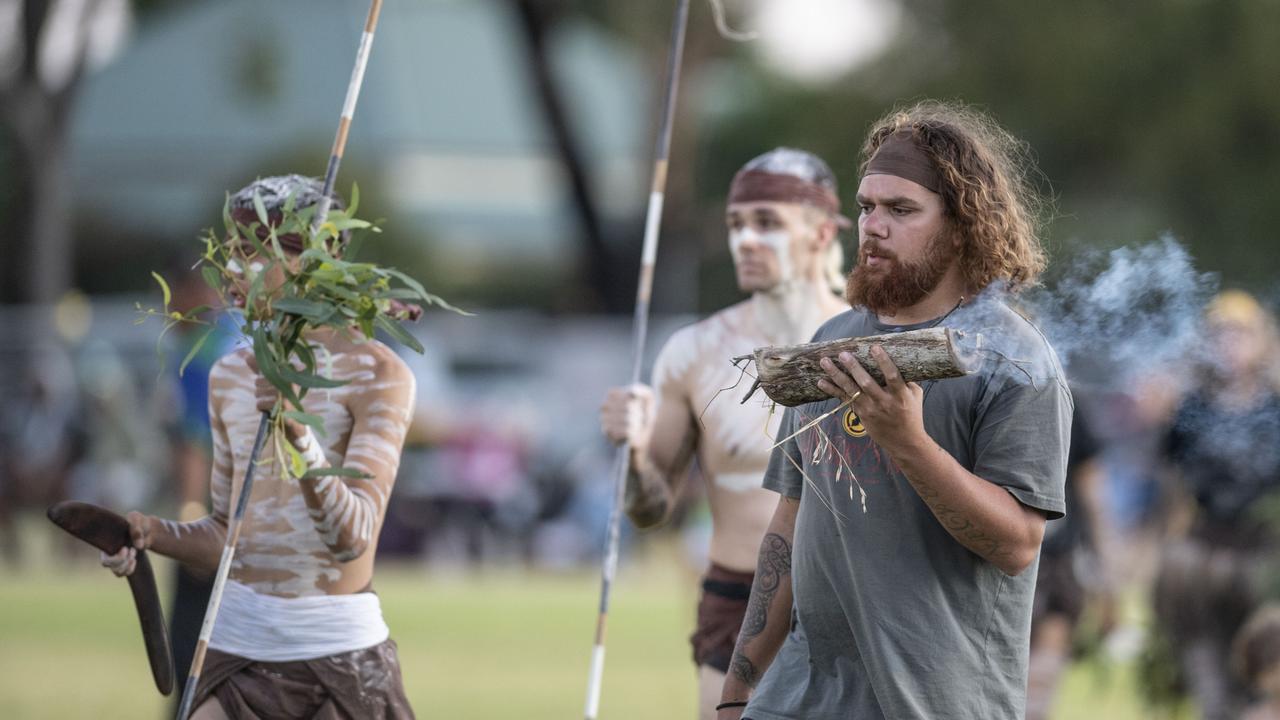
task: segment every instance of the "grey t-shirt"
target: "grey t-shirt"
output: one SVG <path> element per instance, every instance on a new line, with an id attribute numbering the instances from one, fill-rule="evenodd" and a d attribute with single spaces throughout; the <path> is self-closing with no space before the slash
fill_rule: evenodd
<path id="1" fill-rule="evenodd" d="M 1037 567 L 1010 577 L 951 538 L 890 458 L 875 445 L 855 415 L 842 410 L 820 423 L 823 433 L 808 430 L 774 450 L 763 486 L 800 501 L 792 553 L 794 604 L 791 631 L 752 697 L 743 717 L 758 720 L 852 718 L 1022 720 L 1024 712 L 1031 610 Z M 928 434 L 972 473 L 1007 490 L 1018 500 L 1055 518 L 1064 514 L 1064 477 L 1073 404 L 1054 351 L 1032 324 L 999 302 L 987 306 L 980 331 L 1001 342 L 978 372 L 964 377 L 924 384 L 924 423 Z M 872 335 L 927 326 L 887 327 L 860 309 L 835 317 L 819 330 L 814 341 Z M 839 404 L 836 400 L 788 409 L 778 436 L 780 440 Z M 857 486 L 849 482 L 852 473 L 866 492 L 866 512 Z"/>

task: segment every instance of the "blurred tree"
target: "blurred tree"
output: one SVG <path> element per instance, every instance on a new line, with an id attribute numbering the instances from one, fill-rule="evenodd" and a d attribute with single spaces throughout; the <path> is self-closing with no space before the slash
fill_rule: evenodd
<path id="1" fill-rule="evenodd" d="M 0 216 L 8 220 L 0 240 L 0 303 L 47 302 L 60 296 L 73 282 L 73 218 L 66 167 L 68 124 L 84 73 L 109 61 L 120 48 L 136 16 L 144 21 L 186 4 L 187 0 L 74 0 L 3 0 L 0 4 L 0 160 L 0 176 L 8 187 L 0 195 Z"/>
<path id="2" fill-rule="evenodd" d="M 552 68 L 547 46 L 549 33 L 554 25 L 564 18 L 567 5 L 563 0 L 513 0 L 529 62 L 530 80 L 566 175 L 586 256 L 584 286 L 594 297 L 587 300 L 581 309 L 600 309 L 617 312 L 626 306 L 617 275 L 617 264 L 611 256 L 611 247 L 606 238 L 598 204 L 591 189 L 592 183 L 578 135 L 570 123 L 558 80 Z"/>
<path id="3" fill-rule="evenodd" d="M 737 147 L 731 162 L 737 163 L 729 173 L 708 176 L 703 184 L 700 140 L 706 132 L 702 78 L 721 56 L 734 54 L 732 43 L 718 36 L 707 1 L 691 0 L 673 135 L 660 249 L 655 277 L 654 309 L 659 312 L 691 312 L 698 303 L 700 261 L 707 238 L 713 238 L 717 246 L 724 245 L 722 214 L 723 194 L 737 166 L 759 152 Z M 548 0 L 562 7 L 561 17 L 583 17 L 597 23 L 630 42 L 645 59 L 648 84 L 633 91 L 649 98 L 650 142 L 656 139 L 670 37 L 676 2 L 629 2 L 625 0 Z M 612 271 L 602 276 L 612 285 L 611 311 L 629 311 L 632 307 L 642 239 L 640 222 L 611 244 Z M 706 196 L 699 188 L 717 188 L 720 194 L 711 206 L 698 202 Z M 730 19 L 736 24 L 741 3 L 729 0 Z M 651 166 L 646 162 L 643 166 L 647 174 Z M 650 186 L 646 175 L 644 187 Z"/>
<path id="4" fill-rule="evenodd" d="M 1269 85 L 1280 73 L 1280 4 L 1242 0 L 1116 3 L 1094 0 L 1066 5 L 1039 0 L 899 0 L 905 16 L 894 43 L 882 54 L 834 82 L 819 86 L 798 85 L 757 62 L 743 61 L 721 77 L 721 94 L 735 101 L 717 115 L 698 149 L 700 173 L 722 177 L 749 148 L 791 143 L 823 155 L 835 166 L 847 204 L 856 190 L 858 151 L 867 124 L 893 107 L 923 97 L 954 98 L 982 106 L 1031 145 L 1058 201 L 1058 218 L 1051 228 L 1051 250 L 1061 257 L 1076 243 L 1109 246 L 1148 241 L 1169 230 L 1193 251 L 1201 268 L 1222 273 L 1226 282 L 1270 293 L 1280 272 L 1280 254 L 1272 251 L 1280 221 L 1280 166 L 1273 161 L 1280 148 L 1280 97 Z M 698 188 L 704 204 L 717 200 L 715 184 Z M 716 294 L 726 292 L 723 281 L 705 286 Z M 720 301 L 703 293 L 704 306 Z"/>
<path id="5" fill-rule="evenodd" d="M 68 124 L 76 92 L 88 67 L 104 62 L 116 51 L 128 29 L 132 11 L 127 0 L 11 0 L 0 7 L 0 117 L 9 132 L 11 177 L 15 180 L 16 192 L 9 200 L 15 216 L 0 238 L 0 302 L 49 302 L 59 298 L 71 285 L 71 207 L 66 166 Z"/>

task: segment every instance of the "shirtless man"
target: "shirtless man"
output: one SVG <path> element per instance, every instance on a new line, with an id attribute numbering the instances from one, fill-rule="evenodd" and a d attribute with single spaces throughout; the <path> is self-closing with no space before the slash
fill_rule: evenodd
<path id="1" fill-rule="evenodd" d="M 726 220 L 739 288 L 752 296 L 674 334 L 660 352 L 653 373 L 653 388 L 641 385 L 611 389 L 602 408 L 603 432 L 614 442 L 630 441 L 632 454 L 626 492 L 626 513 L 639 528 L 654 527 L 670 516 L 680 484 L 695 456 L 705 479 L 713 529 L 709 554 L 710 566 L 704 578 L 692 643 L 699 674 L 699 709 L 701 718 L 712 718 L 746 607 L 759 547 L 777 501 L 760 486 L 778 421 L 765 403 L 740 404 L 729 393 L 717 398 L 717 390 L 736 384 L 741 373 L 729 361 L 760 346 L 806 342 L 823 322 L 849 307 L 833 290 L 843 289 L 842 252 L 836 233 L 849 222 L 840 215 L 834 174 L 819 157 L 797 150 L 780 147 L 751 161 L 738 172 L 731 185 Z"/>
<path id="2" fill-rule="evenodd" d="M 261 458 L 194 705 L 196 720 L 227 718 L 413 718 L 403 690 L 396 650 L 371 587 L 376 543 L 396 473 L 415 394 L 415 380 L 403 361 L 382 343 L 320 328 L 306 337 L 315 348 L 324 375 L 349 383 L 333 390 L 313 390 L 304 397 L 304 411 L 322 417 L 326 432 L 319 438 L 306 426 L 288 420 L 284 432 L 311 468 L 338 466 L 359 470 L 370 477 L 355 479 L 333 476 L 306 478 L 284 477 L 269 450 Z M 209 411 L 213 438 L 212 515 L 190 522 L 176 522 L 134 512 L 128 514 L 134 546 L 102 561 L 119 576 L 133 571 L 137 550 L 148 549 L 209 573 L 216 569 L 227 532 L 228 512 L 237 499 L 262 411 L 274 408 L 279 393 L 257 372 L 251 349 L 240 349 L 221 358 L 210 371 Z M 238 192 L 231 200 L 233 217 L 246 226 L 257 221 L 252 198 L 258 193 L 275 224 L 288 198 L 294 195 L 298 209 L 313 205 L 321 198 L 319 182 L 296 175 L 263 179 Z M 253 273 L 266 271 L 265 288 L 281 283 L 281 270 L 254 257 L 252 244 L 234 237 L 233 255 L 246 276 L 229 291 L 240 303 Z M 301 238 L 285 236 L 280 243 L 290 256 L 302 252 Z"/>

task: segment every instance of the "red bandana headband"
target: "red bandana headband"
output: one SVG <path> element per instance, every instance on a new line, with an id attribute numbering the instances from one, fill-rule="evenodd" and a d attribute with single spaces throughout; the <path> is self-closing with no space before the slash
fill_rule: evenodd
<path id="1" fill-rule="evenodd" d="M 778 202 L 807 205 L 831 213 L 841 227 L 850 227 L 850 221 L 840 214 L 840 203 L 835 193 L 828 188 L 793 175 L 767 172 L 762 170 L 742 170 L 733 178 L 728 199 L 728 204 L 754 202 Z"/>

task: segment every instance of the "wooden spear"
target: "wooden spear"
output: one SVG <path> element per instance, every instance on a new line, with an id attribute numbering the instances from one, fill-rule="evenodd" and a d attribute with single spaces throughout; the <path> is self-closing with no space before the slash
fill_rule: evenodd
<path id="1" fill-rule="evenodd" d="M 251 493 L 258 460 L 266 439 L 270 422 L 270 413 L 263 412 L 237 502 L 228 524 L 227 534 L 215 579 L 177 714 L 177 720 L 187 720 L 202 671 L 203 664 L 242 525 L 243 518 Z M 313 233 L 325 223 L 331 204 L 331 197 L 363 80 L 383 0 L 372 0 L 358 49 L 327 168 L 322 192 L 312 223 Z"/>
<path id="2" fill-rule="evenodd" d="M 678 0 L 671 34 L 662 113 L 655 153 L 651 193 L 649 199 L 633 322 L 633 339 L 631 384 L 640 383 L 660 225 L 667 178 L 672 131 L 690 0 Z M 615 494 L 609 520 L 603 564 L 599 611 L 591 660 L 585 710 L 585 720 L 595 720 L 598 714 L 605 653 L 605 631 L 611 591 L 618 559 L 621 519 L 631 451 L 630 443 L 625 443 L 618 448 L 615 461 Z"/>

